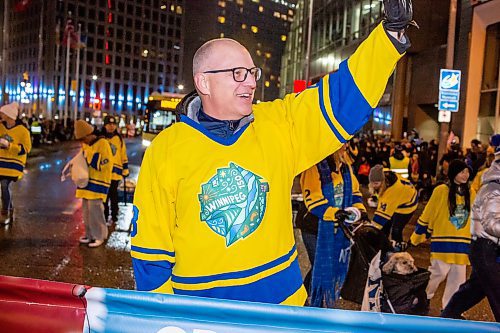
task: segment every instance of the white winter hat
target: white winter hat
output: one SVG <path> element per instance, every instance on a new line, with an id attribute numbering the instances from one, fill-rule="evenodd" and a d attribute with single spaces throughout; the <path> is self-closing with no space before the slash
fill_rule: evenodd
<path id="1" fill-rule="evenodd" d="M 7 104 L 1 107 L 0 108 L 0 112 L 3 113 L 10 118 L 15 120 L 18 116 L 19 104 L 16 102 L 12 102 L 14 103 Z"/>

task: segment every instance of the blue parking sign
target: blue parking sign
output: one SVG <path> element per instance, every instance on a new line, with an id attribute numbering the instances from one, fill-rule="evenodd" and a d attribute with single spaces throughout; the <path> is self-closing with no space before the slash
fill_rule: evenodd
<path id="1" fill-rule="evenodd" d="M 458 112 L 459 106 L 460 85 L 461 79 L 461 71 L 459 70 L 441 69 L 440 74 L 439 90 L 439 94 L 438 109 L 441 111 L 445 111 Z"/>
<path id="2" fill-rule="evenodd" d="M 441 72 L 441 76 L 439 80 L 439 90 L 443 90 L 460 91 L 460 81 L 462 74 L 462 72 L 457 70 L 449 69 L 442 69 Z"/>

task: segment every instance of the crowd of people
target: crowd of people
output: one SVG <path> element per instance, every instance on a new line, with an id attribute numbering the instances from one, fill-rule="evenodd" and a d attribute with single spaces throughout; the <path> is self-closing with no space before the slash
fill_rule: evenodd
<path id="1" fill-rule="evenodd" d="M 494 135 L 487 145 L 476 139 L 471 141 L 471 148 L 464 151 L 458 143 L 458 138 L 452 136 L 446 152 L 438 161 L 437 141 L 426 142 L 419 138 L 415 130 L 411 138 L 396 142 L 388 137 L 361 134 L 336 153 L 301 175 L 301 186 L 307 213 L 298 217 L 297 225 L 301 230 L 312 267 L 305 280 L 305 284 L 311 296 L 311 305 L 334 307 L 343 282 L 331 285 L 337 293 L 330 292 L 330 302 L 315 302 L 315 290 L 327 291 L 321 278 L 333 272 L 337 274 L 345 259 L 330 250 L 328 260 L 320 256 L 331 247 L 342 246 L 343 233 L 336 233 L 340 212 L 356 207 L 364 212 L 363 201 L 345 201 L 345 185 L 355 184 L 348 193 L 359 193 L 357 179 L 368 191 L 367 205 L 375 209 L 371 223 L 382 231 L 392 242 L 394 251 L 404 251 L 409 247 L 430 240 L 430 276 L 426 291 L 427 299 L 425 304 L 428 312 L 429 304 L 440 284 L 446 280 L 445 290 L 441 303 L 444 317 L 461 318 L 463 312 L 487 297 L 497 321 L 500 313 L 499 303 L 500 295 L 495 290 L 498 283 L 498 239 L 500 229 L 498 185 L 500 180 L 497 169 L 500 162 L 500 135 Z M 415 213 L 419 202 L 426 205 L 409 240 L 403 238 L 403 230 Z M 331 244 L 320 242 L 322 234 L 318 232 L 318 220 L 322 223 L 329 221 Z M 338 168 L 343 163 L 352 166 L 354 181 Z M 466 266 L 476 263 L 470 279 L 466 281 Z M 483 198 L 481 202 L 475 201 L 477 192 Z M 333 259 L 337 267 L 325 265 Z M 483 224 L 488 226 L 488 232 L 484 231 Z M 475 292 L 476 297 L 470 297 Z"/>

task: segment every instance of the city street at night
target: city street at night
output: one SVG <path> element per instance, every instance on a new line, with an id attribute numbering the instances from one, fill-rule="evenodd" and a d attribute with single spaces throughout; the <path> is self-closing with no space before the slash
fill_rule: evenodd
<path id="1" fill-rule="evenodd" d="M 118 226 L 109 229 L 110 235 L 106 245 L 94 250 L 78 243 L 78 239 L 85 232 L 82 220 L 81 199 L 75 199 L 75 185 L 69 180 L 61 184 L 60 179 L 61 171 L 66 163 L 78 151 L 78 143 L 73 142 L 66 144 L 35 149 L 36 156 L 29 158 L 24 177 L 13 186 L 15 209 L 14 223 L 0 228 L 0 256 L 2 260 L 0 274 L 35 278 L 113 288 L 134 289 L 134 283 L 131 264 L 129 230 L 132 209 L 130 204 L 120 203 L 120 213 Z M 140 139 L 128 140 L 131 174 L 130 178 L 136 179 L 143 151 Z"/>
<path id="2" fill-rule="evenodd" d="M 0 332 L 175 333 L 438 333 L 500 333 L 500 0 L 2 0 L 0 10 Z"/>

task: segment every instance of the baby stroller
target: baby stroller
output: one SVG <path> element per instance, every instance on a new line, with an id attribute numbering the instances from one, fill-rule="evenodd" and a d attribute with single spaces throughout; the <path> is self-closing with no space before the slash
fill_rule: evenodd
<path id="1" fill-rule="evenodd" d="M 370 263 L 377 253 L 381 250 L 381 258 L 386 258 L 388 253 L 395 251 L 392 245 L 383 232 L 370 223 L 364 222 L 355 225 L 351 225 L 344 223 L 338 223 L 346 236 L 350 239 L 352 244 L 350 261 L 345 283 L 342 288 L 341 293 L 342 298 L 361 304 L 363 299 Z M 389 274 L 382 274 L 383 292 L 380 297 L 381 311 L 402 314 L 424 314 L 427 310 L 427 299 L 425 291 L 429 279 L 430 273 L 425 269 L 419 268 L 418 271 L 408 275 L 402 275 L 393 273 Z"/>

